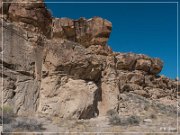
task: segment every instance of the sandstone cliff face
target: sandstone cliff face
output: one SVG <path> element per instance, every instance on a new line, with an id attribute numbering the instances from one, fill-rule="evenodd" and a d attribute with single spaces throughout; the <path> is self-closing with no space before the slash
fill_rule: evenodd
<path id="1" fill-rule="evenodd" d="M 52 18 L 50 14 L 43 3 L 35 4 L 31 3 L 27 4 L 7 3 L 4 6 L 3 15 L 1 14 L 3 33 L 0 34 L 3 38 L 0 42 L 4 41 L 0 50 L 3 57 L 1 60 L 1 66 L 3 63 L 3 71 L 2 73 L 3 81 L 2 85 L 3 95 L 1 95 L 4 105 L 8 105 L 13 106 L 14 112 L 20 115 L 26 115 L 24 116 L 39 114 L 52 117 L 54 116 L 62 118 L 88 119 L 94 117 L 106 115 L 108 111 L 114 109 L 117 113 L 121 113 L 122 98 L 121 94 L 132 93 L 151 99 L 169 100 L 175 103 L 176 99 L 177 86 L 175 80 L 171 80 L 166 77 L 158 75 L 161 71 L 163 67 L 163 62 L 157 58 L 151 58 L 142 54 L 112 52 L 112 50 L 107 44 L 112 28 L 112 24 L 108 21 L 99 17 L 94 17 L 90 19 L 81 18 L 77 20 L 73 20 L 68 18 Z"/>
<path id="2" fill-rule="evenodd" d="M 52 20 L 50 12 L 46 9 L 45 5 L 43 2 L 43 0 L 37 0 L 39 1 L 33 0 L 5 0 L 2 2 L 5 2 L 3 6 L 1 4 L 0 7 L 1 11 L 5 20 L 7 20 L 18 26 L 22 27 L 26 30 L 37 33 L 42 34 L 48 37 L 50 37 L 51 31 Z"/>
<path id="3" fill-rule="evenodd" d="M 3 31 L 2 35 L 1 43 L 3 42 L 3 45 L 1 44 L 1 53 L 3 57 L 1 59 L 1 65 L 3 62 L 3 76 L 2 74 L 3 80 L 3 95 L 0 96 L 4 98 L 3 99 L 4 105 L 8 105 L 13 106 L 14 112 L 20 115 L 30 115 L 34 113 L 37 109 L 38 105 L 39 94 L 41 74 L 42 59 L 43 55 L 42 54 L 44 46 L 43 39 L 46 35 L 48 37 L 47 33 L 44 33 L 42 30 L 48 27 L 48 25 L 44 26 L 42 24 L 43 21 L 47 23 L 52 20 L 47 21 L 44 16 L 46 16 L 44 13 L 48 11 L 45 8 L 44 4 L 32 4 L 4 3 L 3 10 L 3 14 L 0 18 L 4 21 L 0 23 Z M 35 21 L 37 24 L 37 20 L 39 21 L 38 25 L 34 25 Z M 43 18 L 39 18 L 40 15 Z M 11 2 L 16 2 L 15 0 Z M 0 7 L 2 8 L 2 4 Z"/>

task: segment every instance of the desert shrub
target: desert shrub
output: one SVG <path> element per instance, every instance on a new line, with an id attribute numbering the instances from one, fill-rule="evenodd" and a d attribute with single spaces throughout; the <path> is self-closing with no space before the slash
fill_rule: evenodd
<path id="1" fill-rule="evenodd" d="M 122 125 L 122 122 L 120 117 L 115 115 L 115 116 L 110 117 L 109 120 L 110 124 L 115 125 Z"/>
<path id="2" fill-rule="evenodd" d="M 126 118 L 124 122 L 125 125 L 138 125 L 140 122 L 140 117 L 136 116 L 131 116 L 127 118 Z"/>
<path id="3" fill-rule="evenodd" d="M 14 119 L 14 121 L 10 123 L 5 125 L 4 128 L 4 132 L 12 132 L 17 130 L 22 131 L 39 131 L 43 130 L 42 124 L 36 120 L 34 119 L 32 119 L 20 117 L 18 119 L 17 117 L 15 121 Z"/>
<path id="4" fill-rule="evenodd" d="M 109 110 L 107 113 L 107 115 L 109 119 L 109 123 L 112 125 L 119 125 L 123 126 L 132 125 L 138 125 L 139 124 L 141 120 L 140 117 L 136 116 L 131 116 L 124 118 L 126 117 L 120 117 L 116 111 L 114 110 Z"/>
<path id="5" fill-rule="evenodd" d="M 108 111 L 107 110 L 107 115 L 109 119 L 110 124 L 115 125 L 120 125 L 121 124 L 121 120 L 117 112 L 113 109 L 112 109 Z"/>
<path id="6" fill-rule="evenodd" d="M 165 114 L 169 116 L 175 116 L 176 118 L 177 114 L 177 107 L 172 105 L 167 105 L 157 102 L 153 102 L 151 106 L 152 106 L 152 108 L 159 112 L 163 114 Z"/>
<path id="7" fill-rule="evenodd" d="M 17 128 L 19 128 L 30 131 L 34 131 L 38 130 L 42 128 L 42 125 L 40 123 L 33 119 L 21 118 L 19 118 L 19 120 L 18 118 L 14 124 L 14 127 Z"/>

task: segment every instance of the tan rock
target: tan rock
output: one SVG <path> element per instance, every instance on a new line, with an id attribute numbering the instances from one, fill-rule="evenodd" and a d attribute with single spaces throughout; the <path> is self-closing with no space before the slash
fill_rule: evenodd
<path id="1" fill-rule="evenodd" d="M 141 59 L 137 60 L 135 68 L 137 70 L 142 70 L 148 72 L 150 71 L 151 63 L 151 61 L 149 60 L 148 60 Z"/>
<path id="2" fill-rule="evenodd" d="M 98 88 L 93 82 L 86 82 L 83 80 L 64 79 L 66 80 L 63 85 L 63 79 L 64 78 L 60 78 L 56 77 L 58 75 L 54 76 L 48 77 L 42 80 L 41 94 L 40 94 L 42 98 L 41 99 L 40 101 L 39 112 L 52 116 L 57 116 L 63 118 L 69 119 L 73 118 L 78 119 L 88 119 L 94 117 L 95 117 L 95 113 L 97 113 L 97 102 L 96 95 Z M 58 84 L 58 82 L 61 82 L 62 84 Z"/>
<path id="3" fill-rule="evenodd" d="M 160 73 L 163 67 L 163 62 L 159 59 L 155 58 L 157 59 L 152 59 L 152 67 L 150 69 L 150 73 L 155 74 L 156 74 Z"/>
<path id="4" fill-rule="evenodd" d="M 127 77 L 130 83 L 132 83 L 140 85 L 144 84 L 144 75 L 139 73 L 131 73 L 127 75 Z"/>
<path id="5" fill-rule="evenodd" d="M 117 78 L 117 74 L 115 70 L 115 57 L 113 56 L 108 56 L 106 60 L 107 64 L 107 65 L 104 72 L 103 77 L 101 79 L 101 86 L 100 84 L 101 95 L 98 95 L 101 97 L 98 104 L 99 115 L 101 116 L 105 116 L 109 110 L 115 109 L 115 111 L 118 107 L 118 103 L 119 87 L 119 83 Z"/>
<path id="6" fill-rule="evenodd" d="M 154 79 L 155 79 L 153 75 L 148 75 L 146 76 L 145 77 L 145 85 L 151 87 L 153 87 L 153 83 Z"/>
<path id="7" fill-rule="evenodd" d="M 132 92 L 134 93 L 147 98 L 151 96 L 145 91 L 143 90 L 136 90 Z"/>
<path id="8" fill-rule="evenodd" d="M 120 70 L 133 70 L 133 67 L 136 61 L 136 55 L 134 54 L 128 53 L 130 54 L 118 54 L 116 57 L 117 61 L 116 65 L 117 63 L 117 69 Z"/>
<path id="9" fill-rule="evenodd" d="M 108 21 L 99 17 L 95 17 L 88 20 L 84 18 L 81 18 L 77 20 L 73 20 L 68 18 L 59 18 L 61 19 L 55 18 L 53 21 L 53 37 L 56 37 L 65 38 L 69 40 L 77 42 L 81 44 L 86 47 L 88 47 L 91 45 L 106 45 L 107 42 L 111 32 L 112 26 L 112 24 Z"/>
<path id="10" fill-rule="evenodd" d="M 52 36 L 51 35 L 51 25 L 52 21 L 51 19 L 51 15 L 47 9 L 46 9 L 44 4 L 42 0 L 38 0 L 38 1 L 31 0 L 32 3 L 31 4 L 29 0 L 24 0 L 23 2 L 28 2 L 23 4 L 21 0 L 21 3 L 12 3 L 10 4 L 7 12 L 8 12 L 8 20 L 9 20 L 16 23 L 16 25 L 20 26 L 29 31 L 38 33 L 42 33 L 48 37 Z M 38 2 L 40 3 L 35 3 Z"/>
<path id="11" fill-rule="evenodd" d="M 87 50 L 89 54 L 93 54 L 102 55 L 108 56 L 108 55 L 112 54 L 112 49 L 107 45 L 92 45 L 88 47 Z"/>
<path id="12" fill-rule="evenodd" d="M 135 84 L 131 83 L 127 83 L 121 86 L 121 91 L 126 92 L 128 92 L 136 90 L 142 90 L 142 86 Z"/>
<path id="13" fill-rule="evenodd" d="M 74 24 L 73 20 L 68 18 L 54 18 L 53 21 L 53 37 L 56 38 L 65 38 L 70 40 L 75 41 L 75 37 L 76 35 L 75 31 Z"/>
<path id="14" fill-rule="evenodd" d="M 128 71 L 139 70 L 144 71 L 150 74 L 157 74 L 161 72 L 163 66 L 163 62 L 160 59 L 156 58 L 151 58 L 145 55 L 140 54 L 126 53 L 116 53 L 117 65 L 117 69 L 120 70 L 130 70 Z"/>
<path id="15" fill-rule="evenodd" d="M 62 44 L 61 40 L 53 42 L 52 41 L 47 44 L 48 47 L 49 45 L 49 48 L 47 48 L 47 52 L 45 56 L 44 64 L 48 70 L 53 71 L 61 71 L 68 75 L 72 76 L 76 78 L 92 80 L 98 80 L 101 74 L 103 59 L 102 60 L 103 57 L 98 56 L 89 54 L 87 55 L 86 56 L 87 52 L 84 47 L 79 44 L 77 44 L 73 42 L 65 40 L 64 39 Z"/>
<path id="16" fill-rule="evenodd" d="M 13 111 L 19 115 L 34 115 L 36 111 L 37 105 L 38 107 L 39 93 L 39 88 L 40 84 L 39 80 L 41 79 L 41 65 L 42 65 L 41 61 L 42 57 L 40 55 L 42 51 L 42 48 L 39 48 L 39 50 L 37 50 L 38 46 L 36 46 L 32 45 L 32 42 L 28 42 L 26 35 L 26 31 L 18 27 L 8 23 L 4 22 L 3 23 L 3 44 L 3 49 L 1 53 L 3 52 L 3 59 L 0 60 L 3 64 L 3 82 L 4 84 L 2 88 L 3 88 L 3 103 L 9 105 L 14 106 Z M 40 75 L 39 77 L 36 75 Z"/>
<path id="17" fill-rule="evenodd" d="M 162 98 L 167 99 L 173 103 L 176 101 L 177 81 L 158 75 L 162 69 L 163 63 L 159 58 L 151 58 L 147 55 L 130 53 L 115 53 L 107 44 L 112 28 L 112 24 L 108 21 L 99 17 L 94 17 L 90 19 L 81 18 L 77 20 L 73 20 L 68 18 L 55 18 L 53 19 L 43 3 L 31 3 L 26 4 L 14 3 L 4 5 L 4 12 L 3 16 L 4 26 L 0 23 L 0 26 L 3 27 L 3 34 L 0 32 L 0 36 L 4 35 L 3 38 L 4 42 L 4 46 L 0 47 L 0 51 L 4 59 L 0 58 L 0 68 L 3 68 L 2 78 L 3 82 L 0 83 L 4 94 L 2 99 L 5 105 L 9 105 L 14 106 L 14 112 L 19 115 L 30 116 L 40 113 L 47 117 L 51 118 L 56 117 L 68 119 L 89 119 L 98 116 L 105 116 L 109 110 L 114 110 L 116 113 L 137 114 L 143 110 L 141 106 L 149 105 L 148 100 L 158 99 L 162 102 Z M 23 0 L 23 2 L 30 2 L 27 0 Z M 37 2 L 42 2 L 42 0 L 38 0 Z M 2 3 L 0 6 L 2 10 Z M 35 0 L 30 1 L 35 2 Z M 1 38 L 0 43 L 2 43 Z"/>
<path id="18" fill-rule="evenodd" d="M 153 98 L 157 99 L 165 97 L 169 95 L 170 93 L 169 94 L 170 91 L 165 90 L 157 88 L 152 88 L 154 89 L 151 89 L 148 91 L 152 97 Z"/>

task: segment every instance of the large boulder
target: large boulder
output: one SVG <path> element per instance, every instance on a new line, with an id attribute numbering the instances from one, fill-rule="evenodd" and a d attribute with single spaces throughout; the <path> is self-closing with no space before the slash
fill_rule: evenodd
<path id="1" fill-rule="evenodd" d="M 160 73 L 163 67 L 163 62 L 158 58 L 154 58 L 151 60 L 152 62 L 150 70 L 150 73 L 155 74 L 156 74 Z"/>
<path id="2" fill-rule="evenodd" d="M 32 32 L 41 33 L 49 37 L 51 36 L 51 27 L 52 21 L 50 12 L 46 9 L 45 5 L 42 0 L 34 1 L 36 0 L 24 0 L 22 1 L 17 1 L 10 3 L 4 3 L 4 5 L 3 7 L 5 8 L 3 13 L 7 15 L 7 19 L 17 25 L 20 26 L 25 29 Z"/>
<path id="3" fill-rule="evenodd" d="M 128 53 L 116 53 L 116 55 L 117 63 L 116 63 L 118 71 L 119 70 L 127 70 L 129 71 L 138 70 L 146 72 L 149 74 L 151 74 L 155 75 L 161 72 L 161 71 L 163 67 L 163 63 L 160 59 L 156 58 L 150 58 L 149 56 L 140 54 Z"/>
<path id="4" fill-rule="evenodd" d="M 97 96 L 98 88 L 95 83 L 91 82 L 87 82 L 83 80 L 74 80 L 70 78 L 65 77 L 61 77 L 57 74 L 54 75 L 50 76 L 49 76 L 45 78 L 42 80 L 40 97 L 41 96 L 39 109 L 38 109 L 41 114 L 47 115 L 53 117 L 57 117 L 69 119 L 75 118 L 73 119 L 88 119 L 94 117 L 98 113 L 97 108 Z"/>
<path id="5" fill-rule="evenodd" d="M 148 72 L 150 71 L 151 64 L 151 60 L 142 59 L 138 59 L 135 66 L 135 69 L 140 70 L 142 70 Z"/>
<path id="6" fill-rule="evenodd" d="M 124 54 L 119 53 L 116 57 L 117 61 L 116 65 L 117 63 L 117 69 L 120 70 L 133 70 L 133 67 L 135 63 L 137 58 L 136 59 L 136 55 L 131 53 L 127 54 L 124 53 Z"/>
<path id="7" fill-rule="evenodd" d="M 91 45 L 106 45 L 107 42 L 109 38 L 111 32 L 112 26 L 111 22 L 108 21 L 99 17 L 95 17 L 90 19 L 81 18 L 77 20 L 73 20 L 68 18 L 57 18 L 53 19 L 53 37 L 56 38 L 65 38 L 69 40 L 77 42 L 81 44 L 86 47 L 88 47 Z"/>

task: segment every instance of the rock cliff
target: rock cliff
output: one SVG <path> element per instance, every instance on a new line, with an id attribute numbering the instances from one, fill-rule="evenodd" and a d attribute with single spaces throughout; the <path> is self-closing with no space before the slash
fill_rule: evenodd
<path id="1" fill-rule="evenodd" d="M 2 79 L 1 86 L 3 93 L 1 95 L 4 105 L 13 106 L 14 112 L 21 116 L 43 115 L 50 118 L 55 117 L 66 119 L 88 119 L 101 116 L 106 116 L 109 110 L 113 110 L 122 115 L 131 109 L 130 113 L 134 114 L 136 110 L 132 109 L 129 105 L 123 105 L 128 99 L 124 100 L 128 94 L 132 94 L 147 98 L 149 100 L 158 100 L 162 103 L 172 103 L 175 107 L 177 98 L 177 82 L 159 74 L 163 67 L 163 62 L 158 58 L 152 58 L 143 54 L 113 52 L 107 43 L 112 29 L 112 24 L 107 20 L 100 17 L 94 17 L 90 19 L 82 18 L 75 20 L 67 18 L 53 18 L 43 2 L 40 0 L 37 1 L 41 3 L 12 3 L 18 1 L 10 0 L 6 3 L 0 5 L 1 24 L 2 32 L 0 32 L 1 40 L 0 39 L 1 46 L 0 51 L 2 56 L 0 60 L 1 61 Z M 23 2 L 30 2 L 27 0 L 23 0 Z"/>

